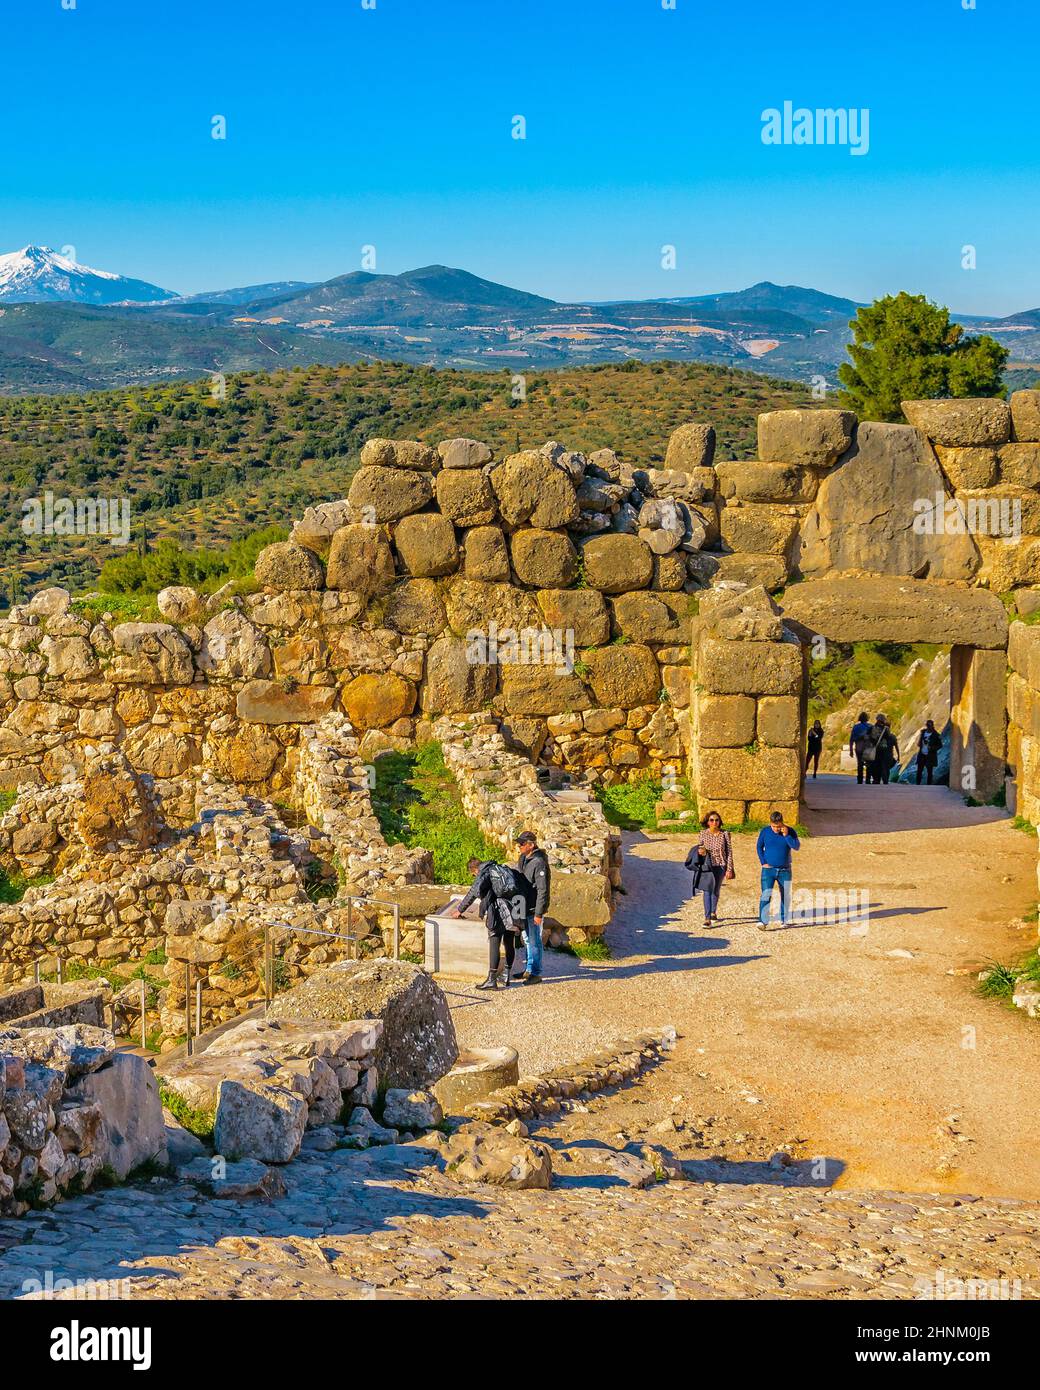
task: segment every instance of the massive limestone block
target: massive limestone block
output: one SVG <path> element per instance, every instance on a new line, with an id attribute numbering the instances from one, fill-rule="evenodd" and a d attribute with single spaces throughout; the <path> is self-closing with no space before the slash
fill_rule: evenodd
<path id="1" fill-rule="evenodd" d="M 461 637 L 471 632 L 488 632 L 493 622 L 499 631 L 508 628 L 515 631 L 542 626 L 538 607 L 533 595 L 520 590 L 508 583 L 490 583 L 463 578 L 453 580 L 447 588 L 445 598 L 449 628 Z"/>
<path id="2" fill-rule="evenodd" d="M 789 555 L 797 534 L 799 518 L 788 508 L 772 505 L 754 504 L 728 505 L 721 510 L 720 517 L 721 536 L 724 546 L 731 551 L 739 553 Z"/>
<path id="3" fill-rule="evenodd" d="M 69 612 L 71 601 L 70 591 L 58 586 L 51 586 L 37 592 L 30 600 L 27 606 L 28 612 L 35 616 L 47 618 L 59 617 Z"/>
<path id="4" fill-rule="evenodd" d="M 797 564 L 805 575 L 858 570 L 887 574 L 959 580 L 971 578 L 980 566 L 979 550 L 971 535 L 940 531 L 934 508 L 926 517 L 921 504 L 945 503 L 948 495 L 942 473 L 928 443 L 914 427 L 865 421 L 858 427 L 856 444 L 821 484 L 816 503 L 803 522 Z"/>
<path id="5" fill-rule="evenodd" d="M 108 1063 L 82 1077 L 66 1091 L 66 1101 L 97 1106 L 102 1116 L 101 1135 L 95 1140 L 94 1152 L 104 1166 L 111 1168 L 119 1179 L 124 1179 L 133 1171 L 150 1160 L 163 1165 L 166 1160 L 166 1133 L 156 1076 L 144 1058 L 125 1052 L 114 1054 Z"/>
<path id="6" fill-rule="evenodd" d="M 194 588 L 184 585 L 173 585 L 163 589 L 156 595 L 156 603 L 161 616 L 167 621 L 173 624 L 182 625 L 198 621 L 203 613 L 203 603 L 201 597 Z"/>
<path id="7" fill-rule="evenodd" d="M 438 587 L 433 579 L 411 579 L 396 585 L 390 594 L 384 616 L 386 626 L 401 634 L 435 636 L 443 631 L 447 621 L 446 612 Z"/>
<path id="8" fill-rule="evenodd" d="M 415 578 L 438 577 L 452 573 L 458 568 L 459 557 L 454 528 L 451 521 L 437 512 L 404 517 L 395 528 L 394 541 L 404 569 Z"/>
<path id="9" fill-rule="evenodd" d="M 1010 443 L 1001 447 L 999 451 L 1000 482 L 1004 485 L 1034 490 L 1040 489 L 1040 444 L 1026 443 Z M 967 483 L 963 487 L 985 487 L 989 484 Z"/>
<path id="10" fill-rule="evenodd" d="M 701 644 L 696 677 L 705 691 L 714 694 L 781 695 L 799 694 L 802 678 L 802 652 L 798 641 L 770 642 L 721 640 L 707 637 Z"/>
<path id="11" fill-rule="evenodd" d="M 622 645 L 610 645 L 586 652 L 582 655 L 589 669 L 588 680 L 597 703 L 606 707 L 627 709 L 655 704 L 659 698 L 661 687 L 660 669 L 650 647 L 634 643 L 627 643 Z"/>
<path id="12" fill-rule="evenodd" d="M 364 730 L 387 727 L 412 712 L 416 701 L 416 688 L 411 682 L 396 674 L 391 672 L 381 675 L 364 674 L 357 676 L 344 687 L 342 694 L 343 706 L 355 728 Z"/>
<path id="13" fill-rule="evenodd" d="M 274 590 L 309 590 L 322 589 L 324 582 L 324 570 L 321 562 L 314 550 L 292 542 L 278 542 L 264 548 L 257 557 L 254 568 L 254 575 L 258 584 Z"/>
<path id="14" fill-rule="evenodd" d="M 515 715 L 544 716 L 587 709 L 593 703 L 583 682 L 577 674 L 554 666 L 509 664 L 501 667 L 501 698 L 506 710 Z"/>
<path id="15" fill-rule="evenodd" d="M 800 750 L 793 748 L 772 748 L 760 746 L 753 748 L 701 748 L 698 760 L 698 794 L 707 799 L 738 796 L 746 800 L 795 799 L 799 796 L 801 772 Z"/>
<path id="16" fill-rule="evenodd" d="M 362 467 L 377 466 L 392 467 L 422 471 L 431 471 L 440 467 L 440 459 L 437 451 L 433 447 L 417 441 L 372 438 L 366 441 L 361 450 L 360 461 Z"/>
<path id="17" fill-rule="evenodd" d="M 800 701 L 794 696 L 765 696 L 758 703 L 756 729 L 756 737 L 767 746 L 791 748 L 801 745 Z"/>
<path id="18" fill-rule="evenodd" d="M 547 915 L 550 921 L 566 929 L 585 929 L 608 925 L 613 911 L 610 882 L 604 874 L 554 869 L 552 873 L 550 908 Z"/>
<path id="19" fill-rule="evenodd" d="M 609 594 L 618 594 L 647 587 L 652 581 L 654 556 L 649 547 L 636 535 L 612 534 L 593 537 L 582 544 L 582 555 L 586 581 L 590 587 Z"/>
<path id="20" fill-rule="evenodd" d="M 513 566 L 520 583 L 537 588 L 563 588 L 573 582 L 578 573 L 578 557 L 573 545 L 565 532 L 526 528 L 513 534 L 511 545 Z"/>
<path id="21" fill-rule="evenodd" d="M 335 704 L 337 693 L 334 688 L 268 680 L 254 680 L 243 686 L 238 692 L 236 699 L 236 711 L 239 719 L 253 723 L 273 725 L 288 723 L 313 723 L 330 711 Z"/>
<path id="22" fill-rule="evenodd" d="M 634 591 L 611 600 L 616 630 L 630 641 L 663 643 L 679 645 L 689 642 L 691 634 L 689 606 L 690 601 L 687 595 L 662 592 Z"/>
<path id="23" fill-rule="evenodd" d="M 716 442 L 715 429 L 708 425 L 690 422 L 682 425 L 672 432 L 667 447 L 665 461 L 665 469 L 687 472 L 695 468 L 710 466 L 713 462 Z"/>
<path id="24" fill-rule="evenodd" d="M 88 846 L 97 848 L 112 842 L 126 842 L 142 848 L 156 844 L 161 828 L 154 805 L 146 792 L 140 777 L 123 754 L 114 754 L 92 761 L 85 769 L 82 780 L 82 808 L 77 823 L 79 834 Z"/>
<path id="25" fill-rule="evenodd" d="M 909 422 L 936 443 L 948 447 L 966 447 L 1004 444 L 1010 440 L 1012 419 L 1008 402 L 992 398 L 963 398 L 955 399 L 902 401 L 903 412 Z"/>
<path id="26" fill-rule="evenodd" d="M 240 612 L 232 609 L 216 614 L 205 626 L 197 660 L 199 669 L 212 678 L 248 680 L 269 675 L 272 668 L 271 652 L 264 634 Z"/>
<path id="27" fill-rule="evenodd" d="M 719 695 L 701 693 L 697 698 L 696 709 L 696 733 L 698 745 L 703 748 L 731 747 L 740 748 L 752 743 L 755 737 L 756 715 L 756 702 L 753 697 L 741 694 Z"/>
<path id="28" fill-rule="evenodd" d="M 442 441 L 436 448 L 444 469 L 478 469 L 492 460 L 492 451 L 485 443 L 464 437 Z"/>
<path id="29" fill-rule="evenodd" d="M 127 758 L 138 771 L 160 778 L 173 778 L 181 775 L 200 761 L 199 741 L 195 736 L 176 732 L 172 728 L 145 724 L 135 728 L 128 733 L 122 746 Z"/>
<path id="30" fill-rule="evenodd" d="M 463 639 L 445 635 L 434 642 L 427 653 L 425 678 L 422 688 L 422 707 L 425 713 L 473 713 L 485 708 L 496 692 L 498 683 L 498 666 L 476 659 L 481 653 Z"/>
<path id="31" fill-rule="evenodd" d="M 447 467 L 437 476 L 435 488 L 437 504 L 441 512 L 455 524 L 462 527 L 480 526 L 495 522 L 498 515 L 497 501 L 488 476 L 482 471 L 459 467 Z"/>
<path id="32" fill-rule="evenodd" d="M 328 588 L 352 592 L 367 600 L 390 587 L 396 581 L 393 553 L 383 532 L 378 526 L 354 523 L 338 529 L 332 537 L 329 555 L 326 580 Z"/>
<path id="33" fill-rule="evenodd" d="M 818 490 L 819 473 L 810 468 L 793 464 L 752 460 L 748 461 L 724 461 L 715 465 L 719 495 L 725 499 L 735 498 L 743 501 L 761 503 L 807 503 L 813 501 Z"/>
<path id="34" fill-rule="evenodd" d="M 946 584 L 878 577 L 862 579 L 829 579 L 809 581 L 791 587 L 783 597 L 784 620 L 804 634 L 820 634 L 836 642 L 883 641 L 1004 648 L 1008 641 L 1008 615 L 996 594 L 980 589 L 968 589 Z M 780 690 L 762 693 L 789 693 Z"/>
<path id="35" fill-rule="evenodd" d="M 327 554 L 332 537 L 336 531 L 354 520 L 348 499 L 339 500 L 322 503 L 306 508 L 301 518 L 295 522 L 290 532 L 290 541 L 299 546 L 307 548 L 322 556 Z"/>
<path id="36" fill-rule="evenodd" d="M 566 471 L 538 452 L 527 451 L 512 456 L 491 472 L 491 480 L 503 519 L 512 528 L 526 523 L 540 529 L 556 529 L 564 527 L 577 520 L 580 511 L 573 482 Z"/>
<path id="37" fill-rule="evenodd" d="M 41 642 L 40 651 L 47 661 L 47 677 L 69 681 L 81 681 L 89 679 L 97 673 L 98 665 L 94 650 L 88 640 L 81 636 L 52 636 L 48 634 Z"/>
<path id="38" fill-rule="evenodd" d="M 595 589 L 560 589 L 546 588 L 538 593 L 537 600 L 546 626 L 557 633 L 571 634 L 575 648 L 599 646 L 610 638 L 610 617 L 603 595 Z"/>
<path id="39" fill-rule="evenodd" d="M 219 1089 L 214 1130 L 215 1151 L 231 1159 L 254 1159 L 264 1163 L 287 1163 L 298 1155 L 306 1126 L 308 1107 L 306 1100 L 286 1087 L 266 1081 L 246 1082 L 230 1079 L 222 1082 Z"/>
<path id="40" fill-rule="evenodd" d="M 1032 443 L 1040 442 L 1040 390 L 1031 389 L 1012 392 L 1010 400 L 1010 408 L 1012 416 L 1012 437 L 1015 441 Z"/>
<path id="41" fill-rule="evenodd" d="M 999 451 L 992 447 L 952 448 L 936 445 L 935 449 L 943 472 L 954 490 L 969 488 L 989 488 L 996 481 L 998 473 Z"/>
<path id="42" fill-rule="evenodd" d="M 788 559 L 782 555 L 764 555 L 735 553 L 716 556 L 702 553 L 688 557 L 688 566 L 691 580 L 697 584 L 708 585 L 718 581 L 734 582 L 764 587 L 771 593 L 784 587 L 789 576 Z"/>
<path id="43" fill-rule="evenodd" d="M 210 735 L 207 741 L 207 754 L 217 770 L 234 783 L 252 784 L 265 782 L 273 773 L 284 752 L 283 745 L 262 726 L 255 724 L 245 724 L 232 734 Z"/>
<path id="44" fill-rule="evenodd" d="M 758 455 L 762 460 L 820 468 L 831 466 L 851 445 L 856 426 L 856 416 L 851 412 L 833 409 L 793 409 L 767 412 L 758 416 Z"/>
<path id="45" fill-rule="evenodd" d="M 491 583 L 508 582 L 510 578 L 510 563 L 504 535 L 498 526 L 476 526 L 465 533 L 464 541 L 464 572 L 467 579 Z"/>
<path id="46" fill-rule="evenodd" d="M 420 967 L 401 961 L 379 959 L 357 962 L 343 962 L 317 972 L 303 982 L 278 996 L 268 1015 L 273 1019 L 381 1020 L 383 1027 L 375 1044 L 374 1061 L 381 1087 L 426 1087 L 448 1072 L 458 1056 L 456 1035 L 446 997 L 434 980 Z"/>
<path id="47" fill-rule="evenodd" d="M 381 466 L 361 467 L 352 480 L 348 495 L 352 513 L 363 524 L 382 524 L 396 521 L 427 506 L 433 499 L 432 475 L 425 472 Z"/>
<path id="48" fill-rule="evenodd" d="M 190 684 L 194 676 L 194 664 L 190 646 L 181 633 L 169 624 L 135 622 L 117 625 L 112 632 L 113 650 L 106 677 L 114 684 L 171 685 Z"/>

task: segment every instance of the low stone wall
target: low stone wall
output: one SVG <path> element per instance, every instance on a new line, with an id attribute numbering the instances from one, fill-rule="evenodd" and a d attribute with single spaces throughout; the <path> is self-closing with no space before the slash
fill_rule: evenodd
<path id="1" fill-rule="evenodd" d="M 492 719 L 478 716 L 464 723 L 442 719 L 434 725 L 434 735 L 441 743 L 446 761 L 459 783 L 464 808 L 510 859 L 516 856 L 515 838 L 521 829 L 531 829 L 548 856 L 552 872 L 549 930 L 563 929 L 576 944 L 601 934 L 612 914 L 612 890 L 621 886 L 622 860 L 621 835 L 609 826 L 598 803 L 558 801 L 540 787 L 534 766 L 525 758 L 510 751 Z"/>
<path id="2" fill-rule="evenodd" d="M 101 1172 L 121 1180 L 144 1162 L 166 1162 L 166 1139 L 156 1079 L 145 1059 L 128 1053 L 116 1053 L 114 1036 L 99 1028 L 80 1025 L 51 1028 L 18 1025 L 0 1029 L 0 1216 L 21 1216 L 31 1207 L 89 1188 Z"/>

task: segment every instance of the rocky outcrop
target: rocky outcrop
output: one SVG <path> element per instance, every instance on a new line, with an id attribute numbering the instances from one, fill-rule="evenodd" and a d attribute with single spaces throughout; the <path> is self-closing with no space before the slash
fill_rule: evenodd
<path id="1" fill-rule="evenodd" d="M 274 1020 L 378 1020 L 382 1025 L 374 1050 L 374 1064 L 385 1087 L 426 1088 L 451 1068 L 459 1052 L 447 999 L 437 984 L 421 968 L 402 961 L 376 960 L 364 962 L 345 962 L 316 973 L 297 987 L 277 997 L 268 1015 Z"/>

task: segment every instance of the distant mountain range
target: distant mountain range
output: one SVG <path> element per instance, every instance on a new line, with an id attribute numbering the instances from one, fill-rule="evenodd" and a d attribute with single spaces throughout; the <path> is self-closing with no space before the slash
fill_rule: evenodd
<path id="1" fill-rule="evenodd" d="M 397 275 L 353 272 L 319 284 L 287 280 L 181 297 L 148 283 L 81 266 L 46 248 L 31 246 L 0 259 L 0 393 L 75 391 L 228 371 L 382 358 L 439 366 L 518 370 L 622 360 L 699 360 L 804 381 L 819 375 L 834 385 L 858 302 L 807 288 L 762 282 L 744 290 L 692 297 L 598 303 L 564 303 L 498 284 L 457 269 L 433 265 Z M 1001 318 L 956 315 L 971 331 L 987 331 L 1008 346 L 1016 365 L 1040 364 L 1040 308 Z"/>

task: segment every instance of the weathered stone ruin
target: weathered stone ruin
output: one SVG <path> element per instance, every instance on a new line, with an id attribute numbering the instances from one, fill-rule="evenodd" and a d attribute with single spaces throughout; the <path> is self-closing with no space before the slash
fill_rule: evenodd
<path id="1" fill-rule="evenodd" d="M 253 593 L 207 598 L 181 586 L 158 595 L 162 623 L 91 621 L 61 589 L 44 590 L 0 623 L 0 781 L 20 794 L 0 819 L 0 864 L 29 878 L 55 876 L 0 910 L 0 981 L 49 980 L 61 960 L 100 970 L 157 959 L 164 981 L 148 1024 L 166 1046 L 193 1027 L 228 1021 L 271 994 L 275 956 L 281 990 L 340 960 L 424 953 L 424 921 L 456 885 L 435 885 L 428 851 L 385 843 L 370 798 L 371 763 L 384 752 L 438 739 L 467 811 L 504 851 L 521 825 L 535 829 L 554 866 L 550 940 L 581 942 L 604 931 L 622 875 L 620 841 L 596 804 L 552 790 L 568 777 L 587 787 L 637 777 L 682 778 L 729 821 L 760 820 L 774 807 L 798 816 L 808 666 L 816 643 L 874 638 L 950 645 L 953 785 L 985 801 L 1010 779 L 1024 813 L 1039 800 L 1033 763 L 1031 629 L 1009 621 L 1000 593 L 1030 611 L 1040 574 L 1040 392 L 1016 392 L 1011 400 L 907 402 L 907 425 L 862 423 L 840 409 L 778 411 L 759 418 L 759 460 L 716 462 L 714 431 L 694 423 L 674 432 L 661 469 L 635 469 L 607 449 L 585 456 L 552 443 L 498 460 L 480 441 L 368 441 L 346 498 L 315 505 L 257 559 Z M 132 1025 L 136 998 L 105 998 L 121 1026 Z M 1004 689 L 1009 632 L 1013 677 Z"/>

